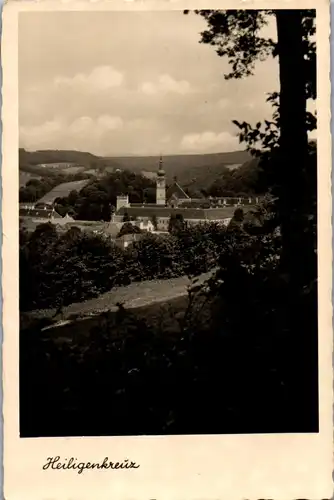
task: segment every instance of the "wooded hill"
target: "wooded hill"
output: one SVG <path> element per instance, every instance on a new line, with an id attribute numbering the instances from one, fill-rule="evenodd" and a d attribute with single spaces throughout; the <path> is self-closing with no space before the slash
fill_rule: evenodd
<path id="1" fill-rule="evenodd" d="M 151 177 L 150 173 L 156 172 L 159 160 L 158 156 L 99 157 L 90 153 L 86 152 L 62 150 L 45 150 L 30 152 L 20 148 L 19 153 L 19 162 L 20 170 L 40 175 L 48 175 L 49 171 L 46 167 L 41 168 L 36 165 L 51 163 L 76 163 L 91 169 L 113 171 L 117 169 L 126 169 L 136 173 L 141 173 L 146 176 Z M 225 173 L 225 167 L 230 168 L 234 168 L 244 164 L 252 159 L 248 152 L 244 151 L 236 151 L 227 153 L 207 154 L 185 155 L 169 155 L 163 157 L 165 172 L 166 170 L 167 181 L 171 181 L 175 175 L 178 177 L 179 182 L 186 186 L 194 184 L 198 187 L 202 186 L 206 187 Z M 66 171 L 61 172 L 66 174 Z"/>
<path id="2" fill-rule="evenodd" d="M 85 166 L 90 166 L 92 161 L 98 160 L 98 157 L 90 153 L 71 150 L 49 150 L 27 151 L 21 147 L 19 150 L 19 163 L 20 167 L 27 165 L 34 165 L 52 163 L 74 163 L 79 164 Z"/>

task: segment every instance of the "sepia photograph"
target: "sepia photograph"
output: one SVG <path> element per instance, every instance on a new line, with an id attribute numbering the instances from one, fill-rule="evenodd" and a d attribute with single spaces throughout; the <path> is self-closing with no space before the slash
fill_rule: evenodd
<path id="1" fill-rule="evenodd" d="M 136 436 L 319 433 L 318 301 L 318 183 L 317 164 L 317 14 L 315 9 L 181 10 L 27 11 L 18 15 L 18 168 L 19 320 L 19 430 L 21 438 L 93 436 Z"/>

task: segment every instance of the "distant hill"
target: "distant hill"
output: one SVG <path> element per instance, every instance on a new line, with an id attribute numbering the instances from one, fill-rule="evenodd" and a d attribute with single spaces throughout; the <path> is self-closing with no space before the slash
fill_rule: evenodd
<path id="1" fill-rule="evenodd" d="M 20 170 L 40 175 L 48 175 L 47 166 L 42 169 L 37 165 L 41 164 L 69 162 L 84 166 L 93 173 L 96 168 L 106 171 L 111 172 L 117 169 L 125 170 L 126 169 L 149 178 L 154 178 L 159 162 L 159 156 L 144 156 L 100 157 L 87 152 L 64 150 L 43 150 L 32 152 L 20 149 L 19 154 Z M 171 182 L 176 175 L 178 182 L 185 187 L 190 186 L 197 188 L 206 187 L 223 176 L 227 169 L 235 169 L 253 159 L 247 151 L 235 151 L 226 153 L 179 155 L 167 155 L 163 157 L 164 167 L 166 172 L 167 182 Z M 66 175 L 66 171 L 59 169 L 59 173 Z"/>
<path id="2" fill-rule="evenodd" d="M 197 173 L 198 171 L 210 166 L 212 168 L 231 165 L 241 165 L 252 158 L 248 152 L 244 151 L 237 151 L 225 153 L 186 155 L 167 155 L 163 157 L 164 167 L 168 179 L 172 179 L 176 175 L 180 181 L 184 178 L 188 178 L 191 172 Z M 140 157 L 131 156 L 125 157 L 104 158 L 104 162 L 112 162 L 121 168 L 126 168 L 134 172 L 156 172 L 159 161 L 159 156 L 146 156 Z"/>
<path id="3" fill-rule="evenodd" d="M 34 165 L 49 163 L 73 163 L 85 166 L 90 166 L 92 161 L 98 160 L 98 157 L 90 153 L 86 152 L 75 151 L 69 150 L 40 150 L 31 152 L 21 148 L 19 150 L 19 162 L 20 166 L 25 164 Z"/>

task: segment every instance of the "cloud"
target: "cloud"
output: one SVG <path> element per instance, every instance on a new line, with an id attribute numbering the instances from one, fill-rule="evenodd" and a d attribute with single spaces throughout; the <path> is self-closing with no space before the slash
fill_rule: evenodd
<path id="1" fill-rule="evenodd" d="M 166 135 L 162 137 L 161 138 L 159 142 L 162 144 L 167 144 L 171 142 L 171 137 L 170 135 Z"/>
<path id="2" fill-rule="evenodd" d="M 68 127 L 68 131 L 72 134 L 80 134 L 84 133 L 88 130 L 92 129 L 94 124 L 93 119 L 87 116 L 85 116 L 77 119 L 72 122 Z"/>
<path id="3" fill-rule="evenodd" d="M 117 131 L 123 127 L 123 120 L 119 117 L 115 117 L 107 115 L 103 115 L 94 119 L 88 116 L 82 116 L 68 123 L 61 119 L 57 118 L 35 126 L 22 126 L 20 129 L 20 136 L 23 146 L 29 149 L 38 148 L 40 144 L 51 148 L 60 141 L 68 147 L 81 148 L 85 149 L 84 145 L 94 149 L 99 145 L 99 141 L 105 137 L 109 137 L 112 131 Z"/>
<path id="4" fill-rule="evenodd" d="M 61 76 L 55 78 L 54 83 L 56 87 L 71 87 L 76 89 L 81 88 L 87 91 L 91 92 L 108 90 L 108 89 L 121 86 L 124 80 L 124 74 L 109 66 L 100 66 L 95 68 L 89 73 L 79 73 L 72 77 L 65 77 Z"/>
<path id="5" fill-rule="evenodd" d="M 229 99 L 225 98 L 221 98 L 218 102 L 218 107 L 221 109 L 226 109 L 228 106 L 230 102 Z"/>
<path id="6" fill-rule="evenodd" d="M 191 91 L 191 87 L 189 82 L 185 80 L 181 80 L 177 81 L 167 74 L 163 74 L 158 78 L 157 82 L 145 82 L 140 85 L 140 90 L 144 93 L 150 95 L 161 93 L 170 93 L 168 92 L 177 93 L 183 95 L 187 94 Z"/>
<path id="7" fill-rule="evenodd" d="M 151 154 L 168 154 L 206 152 L 217 152 L 227 144 L 233 149 L 239 146 L 233 137 L 218 137 L 222 131 L 233 133 L 239 131 L 232 123 L 233 119 L 255 123 L 272 116 L 272 108 L 265 102 L 266 93 L 279 89 L 278 66 L 277 59 L 270 58 L 265 62 L 258 62 L 254 77 L 226 81 L 223 76 L 229 67 L 227 58 L 218 58 L 212 47 L 199 43 L 201 33 L 205 28 L 205 20 L 198 16 L 191 16 L 185 23 L 184 16 L 176 10 L 156 12 L 56 12 L 51 16 L 41 11 L 20 19 L 19 54 L 19 101 L 20 145 L 37 149 L 79 149 L 107 155 L 134 154 L 139 151 Z M 135 43 L 128 44 L 129 33 L 135 33 Z M 170 135 L 170 141 L 162 141 Z M 210 143 L 213 149 L 205 148 Z"/>
<path id="8" fill-rule="evenodd" d="M 135 118 L 128 121 L 127 122 L 127 129 L 137 131 L 135 132 L 146 130 L 151 130 L 155 125 L 154 121 L 148 118 L 149 119 L 139 118 Z"/>
<path id="9" fill-rule="evenodd" d="M 123 124 L 123 120 L 119 117 L 115 117 L 107 115 L 103 115 L 94 120 L 90 117 L 86 116 L 80 117 L 74 120 L 67 128 L 68 132 L 72 134 L 80 134 L 84 137 L 87 135 L 94 135 L 95 137 L 108 132 L 122 128 Z"/>
<path id="10" fill-rule="evenodd" d="M 20 138 L 22 138 L 24 144 L 26 144 L 26 147 L 35 147 L 37 143 L 39 145 L 43 145 L 48 143 L 50 137 L 58 136 L 58 134 L 61 130 L 61 122 L 55 119 L 55 120 L 46 121 L 42 124 L 34 126 L 26 127 L 20 127 Z"/>
<path id="11" fill-rule="evenodd" d="M 215 152 L 223 152 L 236 150 L 241 149 L 238 138 L 230 133 L 226 132 L 217 133 L 210 131 L 204 131 L 206 132 L 188 134 L 184 135 L 181 141 L 180 145 L 180 149 L 186 152 L 208 152 L 206 151 Z"/>
<path id="12" fill-rule="evenodd" d="M 97 125 L 103 129 L 110 130 L 114 130 L 122 128 L 123 124 L 123 120 L 119 117 L 117 115 L 117 117 L 106 115 L 104 115 L 97 118 Z"/>

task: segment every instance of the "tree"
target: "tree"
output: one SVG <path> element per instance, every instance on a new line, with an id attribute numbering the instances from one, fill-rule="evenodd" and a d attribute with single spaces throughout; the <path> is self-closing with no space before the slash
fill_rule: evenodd
<path id="1" fill-rule="evenodd" d="M 226 230 L 224 226 L 220 226 L 215 223 L 201 223 L 193 226 L 191 225 L 176 233 L 179 246 L 182 251 L 181 261 L 183 265 L 185 273 L 189 276 L 196 276 L 213 268 L 218 262 L 218 257 L 224 243 Z"/>
<path id="2" fill-rule="evenodd" d="M 172 213 L 169 220 L 168 231 L 172 234 L 177 234 L 177 233 L 185 228 L 185 223 L 184 218 L 182 214 L 176 214 Z"/>
<path id="3" fill-rule="evenodd" d="M 42 224 L 30 236 L 21 230 L 20 235 L 20 304 L 21 310 L 55 307 L 57 315 L 61 312 L 63 307 L 73 302 L 80 301 L 106 291 L 112 287 L 115 281 L 123 254 L 119 248 L 106 238 L 96 235 L 88 234 L 76 227 L 74 227 L 59 236 L 51 224 Z"/>
<path id="4" fill-rule="evenodd" d="M 151 221 L 153 225 L 154 229 L 155 230 L 159 229 L 158 228 L 157 216 L 155 214 L 151 217 Z"/>
<path id="5" fill-rule="evenodd" d="M 77 191 L 76 190 L 72 190 L 69 194 L 67 199 L 68 203 L 68 205 L 73 206 L 74 206 L 78 199 L 79 195 Z"/>
<path id="6" fill-rule="evenodd" d="M 242 209 L 238 207 L 235 211 L 233 216 L 228 226 L 228 231 L 242 231 L 243 229 L 242 227 L 244 219 L 244 213 Z"/>
<path id="7" fill-rule="evenodd" d="M 142 232 L 140 228 L 134 224 L 133 224 L 130 222 L 125 222 L 122 227 L 117 236 L 118 237 L 122 236 L 126 234 L 138 234 Z"/>
<path id="8" fill-rule="evenodd" d="M 241 123 L 233 121 L 240 128 L 239 142 L 246 142 L 248 148 L 252 153 L 270 161 L 270 167 L 273 171 L 278 197 L 278 205 L 283 240 L 282 267 L 287 270 L 292 282 L 301 283 L 305 277 L 305 267 L 300 255 L 305 253 L 306 216 L 305 211 L 309 210 L 311 193 L 307 186 L 307 181 L 310 168 L 307 132 L 316 128 L 316 117 L 306 111 L 307 98 L 316 99 L 316 47 L 313 37 L 315 33 L 315 10 L 281 10 L 235 10 L 223 11 L 204 10 L 194 11 L 207 21 L 208 27 L 201 35 L 201 42 L 214 46 L 218 55 L 228 57 L 232 71 L 225 75 L 226 79 L 246 77 L 253 74 L 256 61 L 265 59 L 270 56 L 278 57 L 280 80 L 280 92 L 269 93 L 268 100 L 273 106 L 273 119 L 257 123 L 255 127 L 245 122 Z M 275 17 L 277 29 L 277 44 L 270 38 L 264 38 L 261 33 L 261 28 L 267 24 L 270 17 Z M 309 259 L 314 249 L 308 246 Z M 255 148 L 260 141 L 261 150 Z M 268 167 L 268 161 L 264 163 Z"/>
<path id="9" fill-rule="evenodd" d="M 177 238 L 173 235 L 169 235 L 161 236 L 156 234 L 146 233 L 139 241 L 135 241 L 128 249 L 128 256 L 129 260 L 128 267 L 132 278 L 137 280 L 163 279 L 170 278 L 181 275 L 183 271 L 182 259 Z"/>
<path id="10" fill-rule="evenodd" d="M 116 197 L 125 192 L 129 192 L 129 199 L 131 203 L 142 203 L 143 201 L 145 190 L 150 188 L 154 185 L 152 181 L 134 173 L 126 170 L 122 172 L 118 171 L 113 173 L 104 175 L 102 178 L 96 179 L 89 183 L 77 194 L 73 191 L 66 197 L 57 201 L 65 207 L 67 211 L 72 208 L 76 215 L 75 219 L 84 220 L 99 220 L 109 221 L 115 209 L 116 201 Z"/>
<path id="11" fill-rule="evenodd" d="M 259 156 L 264 179 L 275 198 L 276 220 L 280 228 L 279 237 L 263 235 L 254 238 L 254 246 L 246 249 L 246 255 L 250 260 L 250 272 L 246 274 L 244 264 L 239 257 L 243 245 L 244 233 L 231 233 L 231 237 L 243 242 L 231 251 L 231 258 L 225 264 L 220 280 L 223 284 L 219 294 L 219 307 L 227 299 L 232 299 L 227 310 L 232 311 L 235 298 L 232 292 L 238 282 L 237 290 L 249 290 L 242 300 L 249 313 L 240 314 L 238 309 L 230 323 L 235 331 L 243 332 L 241 315 L 247 318 L 248 327 L 254 320 L 254 330 L 266 332 L 277 330 L 280 335 L 291 334 L 283 341 L 284 357 L 284 369 L 288 373 L 289 395 L 291 403 L 290 412 L 317 425 L 317 384 L 315 379 L 317 371 L 317 262 L 316 247 L 317 243 L 316 224 L 316 158 L 313 145 L 308 143 L 308 131 L 316 129 L 316 114 L 307 113 L 307 100 L 317 97 L 316 78 L 315 10 L 263 10 L 195 11 L 207 21 L 207 29 L 202 33 L 201 42 L 214 46 L 218 55 L 227 57 L 232 69 L 224 78 L 243 78 L 253 74 L 256 61 L 271 57 L 278 58 L 280 87 L 278 92 L 271 92 L 266 99 L 272 104 L 273 110 L 272 118 L 252 125 L 244 122 L 233 121 L 240 131 L 239 138 L 253 155 Z M 270 17 L 275 21 L 277 30 L 277 42 L 262 36 L 261 28 L 267 24 Z M 278 241 L 278 267 L 275 252 L 270 258 L 271 266 L 263 265 L 268 259 L 265 254 L 275 248 Z M 260 257 L 255 267 L 253 262 L 255 250 Z M 260 315 L 254 312 L 260 303 Z M 303 386 L 308 391 L 300 391 Z"/>

